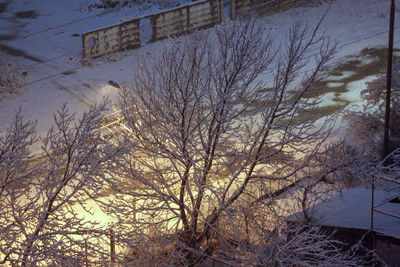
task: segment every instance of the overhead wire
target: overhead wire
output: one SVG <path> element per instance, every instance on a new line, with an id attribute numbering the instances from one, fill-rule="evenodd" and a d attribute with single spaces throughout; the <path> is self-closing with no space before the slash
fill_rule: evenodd
<path id="1" fill-rule="evenodd" d="M 18 89 L 23 88 L 30 85 L 50 79 L 63 75 L 63 73 L 75 71 L 85 67 L 84 65 L 80 66 L 65 70 L 33 81 L 25 83 L 19 86 L 14 88 L 14 89 Z M 367 36 L 367 37 L 350 42 L 339 47 L 340 48 L 341 48 L 357 43 L 376 37 L 385 33 L 387 33 L 387 31 L 381 31 L 383 32 L 376 33 L 372 35 Z M 308 59 L 312 57 L 317 55 L 318 54 L 313 54 L 308 56 L 304 59 Z M 310 71 L 310 69 L 301 72 L 300 74 Z M 397 31 L 400 27 L 396 27 L 395 30 Z M 394 42 L 398 44 L 399 41 Z"/>
<path id="2" fill-rule="evenodd" d="M 67 72 L 72 72 L 86 67 L 85 65 L 81 65 L 73 68 L 67 69 L 57 73 L 46 76 L 45 77 L 28 82 L 13 88 L 14 89 L 20 89 L 37 83 L 57 77 L 62 75 Z M 365 36 L 365 37 L 357 39 L 342 45 L 338 47 L 340 49 L 353 44 L 368 40 L 388 32 L 388 30 L 380 32 Z M 42 62 L 39 62 L 25 67 L 29 68 L 40 65 L 46 64 L 57 59 L 77 54 L 83 52 L 81 50 L 77 51 L 77 50 L 70 53 L 65 54 L 50 58 Z M 108 12 L 103 12 L 96 15 L 73 21 L 60 25 L 51 29 L 51 30 L 75 23 L 81 21 L 83 21 L 106 13 Z M 49 28 L 48 30 L 44 30 L 33 33 L 28 36 L 32 36 L 43 33 L 50 30 Z M 102 42 L 96 44 L 101 44 L 115 40 L 121 38 L 120 37 L 112 39 Z M 305 58 L 306 60 L 318 54 L 311 54 Z M 300 72 L 303 73 L 310 71 L 310 69 L 307 70 Z M 395 28 L 396 32 L 400 27 L 399 26 Z M 138 32 L 137 30 L 135 33 L 140 32 L 140 28 Z M 397 44 L 400 40 L 395 42 Z M 272 70 L 269 72 L 272 73 Z M 131 19 L 134 20 L 136 19 Z"/>
<path id="3" fill-rule="evenodd" d="M 61 58 L 70 56 L 80 54 L 82 53 L 82 49 L 78 49 L 80 50 L 75 50 L 70 52 L 47 59 L 40 62 L 35 63 L 28 65 L 24 65 L 23 67 L 27 70 L 31 69 L 33 67 L 40 65 L 46 64 L 50 62 Z M 96 42 L 96 45 L 102 45 L 102 44 L 111 42 L 117 40 L 124 39 L 122 38 L 127 37 L 130 35 L 126 35 L 124 36 L 120 36 L 100 42 Z M 181 18 L 183 18 L 183 16 L 175 16 L 170 18 L 174 19 L 174 20 L 170 22 L 164 24 L 165 26 L 172 25 Z M 108 36 L 112 36 L 116 34 L 110 33 L 109 34 L 105 34 L 101 36 L 106 39 Z M 200 13 L 209 7 L 201 9 L 195 11 L 195 13 Z M 132 31 L 129 33 L 133 34 L 136 34 L 140 32 L 141 32 L 140 28 L 138 31 Z M 121 23 L 113 25 L 113 26 L 117 26 L 127 22 L 130 22 L 128 21 Z M 35 33 L 37 34 L 45 32 L 46 31 L 42 31 Z M 145 18 L 152 15 L 148 15 L 140 18 Z M 137 18 L 133 18 L 132 21 L 139 19 Z M 217 5 L 216 6 L 215 4 L 210 7 L 216 7 Z M 63 25 L 72 24 L 70 23 L 65 23 L 67 24 L 63 24 Z"/>
<path id="4" fill-rule="evenodd" d="M 117 7 L 119 8 L 114 8 L 86 17 L 81 18 L 63 23 L 53 27 L 49 27 L 32 33 L 27 34 L 16 39 L 13 39 L 9 41 L 3 42 L 4 44 L 8 44 L 17 40 L 21 40 L 37 35 L 50 31 L 51 31 L 70 25 L 80 22 L 84 21 L 97 17 L 101 16 L 117 11 L 121 9 L 121 7 Z"/>
<path id="5" fill-rule="evenodd" d="M 20 38 L 7 42 L 1 42 L 4 44 L 8 44 L 16 40 L 26 39 L 26 38 L 59 28 L 68 25 L 74 24 L 74 23 L 90 19 L 95 17 L 104 15 L 115 11 L 115 9 L 110 10 L 102 12 L 98 14 L 80 19 L 74 20 L 54 27 L 42 30 L 32 33 Z M 40 62 L 35 63 L 30 65 L 22 65 L 27 70 L 31 69 L 31 67 L 49 63 L 49 62 L 65 57 L 76 55 L 83 53 L 81 49 L 75 50 L 68 53 L 49 58 Z M 101 45 L 108 42 L 120 39 L 120 37 L 114 38 L 109 40 L 97 43 L 97 45 Z M 270 1 L 265 3 L 264 3 L 252 8 L 254 10 L 256 7 L 268 5 Z M 223 5 L 229 4 L 229 0 L 223 0 Z M 105 37 L 109 36 L 114 34 L 106 34 L 102 36 Z M 174 23 L 175 21 L 168 23 L 164 25 L 169 25 Z M 243 12 L 247 13 L 251 10 L 246 10 Z M 172 18 L 179 18 L 183 16 L 177 16 Z M 361 21 L 357 25 L 362 23 L 365 21 Z M 136 33 L 141 32 L 139 31 L 141 30 L 133 32 Z M 218 6 L 215 3 L 213 7 Z M 139 18 L 135 18 L 131 20 L 135 20 Z M 182 7 L 180 7 L 173 9 L 178 9 Z M 149 16 L 140 17 L 144 18 Z M 116 26 L 120 24 L 116 24 Z"/>

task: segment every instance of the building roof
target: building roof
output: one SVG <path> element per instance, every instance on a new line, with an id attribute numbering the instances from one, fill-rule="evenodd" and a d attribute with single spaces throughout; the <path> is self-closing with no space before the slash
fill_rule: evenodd
<path id="1" fill-rule="evenodd" d="M 318 225 L 349 228 L 365 229 L 366 230 L 370 229 L 371 221 L 371 189 L 357 188 L 351 188 L 343 191 L 335 195 L 326 201 L 319 203 L 312 207 L 313 212 L 312 217 Z M 400 198 L 398 193 L 375 190 L 374 204 L 375 209 L 400 216 Z M 382 234 L 400 239 L 400 218 L 397 218 L 376 212 L 374 212 L 374 228 L 376 232 Z M 302 215 L 301 211 L 289 217 L 288 220 L 298 220 Z"/>

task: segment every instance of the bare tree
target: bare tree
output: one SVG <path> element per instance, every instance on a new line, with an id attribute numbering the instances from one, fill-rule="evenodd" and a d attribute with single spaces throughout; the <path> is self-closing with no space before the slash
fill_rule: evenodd
<path id="1" fill-rule="evenodd" d="M 292 209 L 287 206 L 280 212 L 268 207 L 276 207 L 275 199 L 306 185 L 313 181 L 323 182 L 329 173 L 319 159 L 328 152 L 333 150 L 333 146 L 326 146 L 333 122 L 332 118 L 321 119 L 317 127 L 314 122 L 319 99 L 311 96 L 317 82 L 325 75 L 327 61 L 335 54 L 335 45 L 318 32 L 319 24 L 311 30 L 307 26 L 295 25 L 291 29 L 286 43 L 276 46 L 260 24 L 253 20 L 239 20 L 218 26 L 212 31 L 203 31 L 171 41 L 160 55 L 142 57 L 135 70 L 133 86 L 121 89 L 121 107 L 130 136 L 137 146 L 125 159 L 126 165 L 119 172 L 109 189 L 114 198 L 104 208 L 110 214 L 118 214 L 118 222 L 115 227 L 121 235 L 121 244 L 126 237 L 133 265 L 157 265 L 180 264 L 192 266 L 220 253 L 228 246 L 237 248 L 245 244 L 261 248 L 267 244 L 265 232 L 273 231 L 277 224 Z M 321 250 L 311 245 L 307 247 L 309 255 L 318 254 Z M 236 263 L 245 262 L 246 254 L 237 253 Z M 310 72 L 302 72 L 307 63 L 314 67 Z M 315 48 L 319 53 L 308 61 Z M 336 257 L 337 253 L 327 253 L 325 257 Z"/>
<path id="2" fill-rule="evenodd" d="M 1 176 L 0 201 L 0 263 L 5 264 L 16 264 L 22 266 L 46 266 L 53 264 L 68 266 L 78 266 L 100 261 L 99 254 L 105 253 L 101 246 L 109 239 L 104 233 L 104 227 L 97 222 L 86 218 L 92 212 L 89 200 L 103 187 L 104 179 L 109 179 L 110 172 L 119 165 L 115 162 L 119 155 L 127 152 L 127 147 L 122 143 L 118 147 L 100 137 L 101 112 L 105 110 L 105 104 L 84 114 L 79 120 L 64 107 L 54 115 L 55 126 L 49 130 L 46 136 L 40 139 L 41 143 L 41 151 L 30 151 L 35 142 L 35 122 L 23 122 L 22 116 L 18 113 L 14 122 L 0 140 L 0 172 Z"/>
<path id="3" fill-rule="evenodd" d="M 30 154 L 29 148 L 36 140 L 34 133 L 35 129 L 35 122 L 30 122 L 24 123 L 20 111 L 16 115 L 11 127 L 0 138 L 0 215 L 1 221 L 0 234 L 1 240 L 0 252 L 3 258 L 0 258 L 0 263 L 5 263 L 9 257 L 16 249 L 14 246 L 17 239 L 18 233 L 12 229 L 16 223 L 12 218 L 13 214 L 13 210 L 9 203 L 10 200 L 15 199 L 27 194 L 29 183 L 34 179 L 32 166 L 31 162 L 33 158 Z"/>

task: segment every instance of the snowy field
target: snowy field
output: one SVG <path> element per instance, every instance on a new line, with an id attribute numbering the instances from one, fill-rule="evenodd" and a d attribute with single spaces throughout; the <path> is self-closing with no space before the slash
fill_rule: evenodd
<path id="1" fill-rule="evenodd" d="M 141 49 L 122 52 L 92 60 L 83 59 L 81 33 L 118 23 L 128 19 L 150 14 L 191 2 L 190 0 L 165 0 L 129 1 L 128 5 L 123 5 L 124 0 L 114 7 L 105 9 L 101 7 L 101 1 L 85 0 L 0 0 L 0 59 L 15 61 L 21 68 L 23 80 L 20 88 L 14 88 L 8 92 L 0 92 L 0 130 L 4 130 L 11 121 L 16 110 L 21 107 L 26 119 L 38 120 L 39 135 L 44 133 L 51 126 L 53 114 L 64 102 L 68 101 L 70 109 L 79 113 L 101 100 L 103 96 L 115 93 L 115 89 L 107 84 L 110 79 L 122 85 L 132 82 L 131 75 L 138 53 L 155 53 L 165 45 L 165 40 L 146 45 Z M 266 29 L 271 31 L 277 44 L 283 43 L 287 34 L 288 27 L 299 21 L 313 26 L 331 5 L 322 26 L 330 38 L 339 42 L 339 52 L 333 62 L 339 65 L 366 48 L 384 48 L 387 44 L 387 37 L 389 9 L 390 0 L 338 0 L 326 1 L 310 0 L 302 6 L 260 18 Z M 361 103 L 359 93 L 365 86 L 365 82 L 374 79 L 374 75 L 370 75 L 365 78 L 346 84 L 348 91 L 339 95 L 333 92 L 326 92 L 323 105 L 331 105 L 341 101 L 347 103 Z M 396 11 L 395 48 L 399 43 L 400 16 L 398 7 Z M 334 76 L 326 87 L 342 86 L 341 81 L 334 81 Z M 347 71 L 339 80 L 353 73 Z M 371 58 L 366 58 L 363 64 L 367 64 Z M 145 32 L 151 28 L 144 28 Z"/>

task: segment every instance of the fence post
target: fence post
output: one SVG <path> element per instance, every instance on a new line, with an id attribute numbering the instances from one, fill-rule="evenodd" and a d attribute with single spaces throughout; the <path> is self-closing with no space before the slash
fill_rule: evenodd
<path id="1" fill-rule="evenodd" d="M 236 16 L 235 12 L 236 8 L 236 2 L 235 0 L 231 0 L 230 7 L 230 14 L 231 20 L 234 20 Z"/>
<path id="2" fill-rule="evenodd" d="M 186 8 L 186 30 L 184 34 L 185 34 L 189 33 L 190 29 L 191 16 L 190 15 L 190 8 L 188 5 Z M 180 10 L 182 10 L 181 13 L 182 14 L 183 9 Z"/>
<path id="3" fill-rule="evenodd" d="M 157 15 L 151 15 L 150 18 L 150 23 L 152 27 L 152 33 L 151 42 L 155 42 L 157 39 Z"/>
<path id="4" fill-rule="evenodd" d="M 136 224 L 136 201 L 137 200 L 133 199 L 133 224 Z"/>
<path id="5" fill-rule="evenodd" d="M 112 267 L 115 262 L 115 239 L 114 232 L 111 228 L 110 231 L 110 254 Z"/>
<path id="6" fill-rule="evenodd" d="M 122 28 L 124 24 L 125 23 L 122 23 L 118 25 L 118 34 L 117 32 L 118 37 L 119 51 L 122 51 L 123 50 L 122 43 L 123 39 L 122 41 Z"/>
<path id="7" fill-rule="evenodd" d="M 83 48 L 82 53 L 82 57 L 85 58 L 86 58 L 86 52 L 85 39 L 85 35 L 84 33 L 80 36 L 82 36 L 82 46 Z"/>
<path id="8" fill-rule="evenodd" d="M 222 0 L 218 0 L 218 23 L 220 23 L 224 21 L 223 3 L 223 1 Z"/>
<path id="9" fill-rule="evenodd" d="M 87 236 L 85 239 L 85 266 L 88 267 L 89 267 L 88 258 L 88 251 Z"/>

